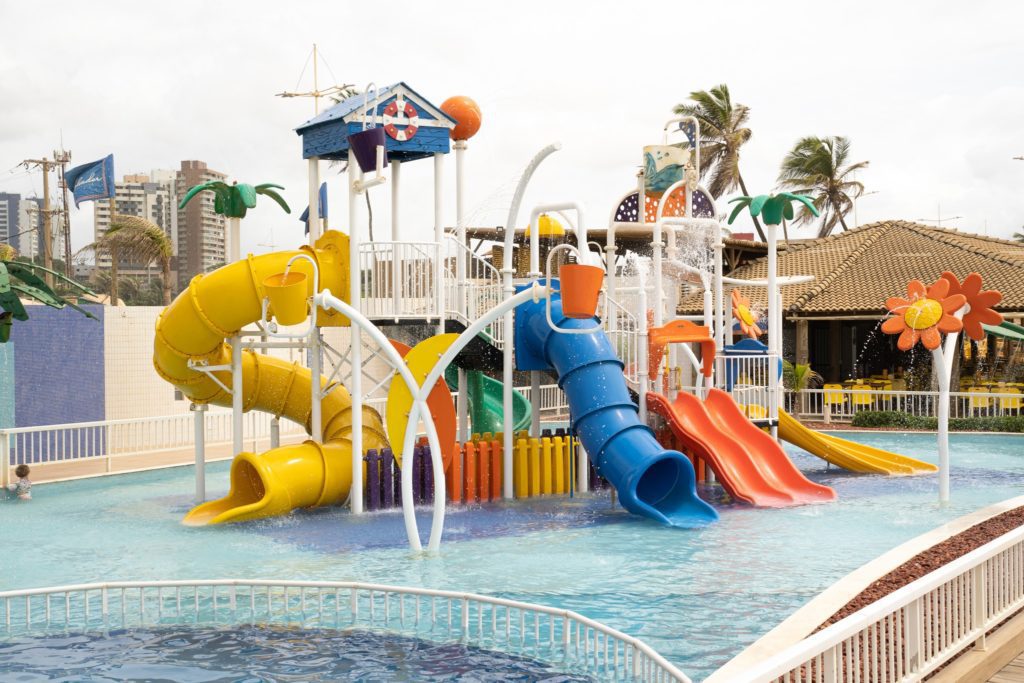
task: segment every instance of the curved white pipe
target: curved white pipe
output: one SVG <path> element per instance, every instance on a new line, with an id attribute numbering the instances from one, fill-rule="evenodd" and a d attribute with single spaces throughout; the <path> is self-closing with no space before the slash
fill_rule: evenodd
<path id="1" fill-rule="evenodd" d="M 426 428 L 434 478 L 434 502 L 432 532 L 428 546 L 429 551 L 439 550 L 440 532 L 443 528 L 446 496 L 443 460 L 436 429 L 425 401 L 423 387 L 433 388 L 433 382 L 419 386 L 401 356 L 380 329 L 354 308 L 331 294 L 329 289 L 325 289 L 314 298 L 316 305 L 337 311 L 350 318 L 352 323 L 368 333 L 399 374 L 411 393 L 415 397 L 404 449 L 406 465 L 411 465 L 416 422 L 422 413 Z M 412 483 L 412 466 L 403 466 L 402 470 L 402 510 L 410 547 L 415 553 L 422 550 L 414 510 Z M 353 471 L 353 481 L 358 474 L 361 469 Z M 433 531 L 436 527 L 438 531 L 435 538 Z M 418 412 L 421 402 L 423 413 Z"/>
<path id="2" fill-rule="evenodd" d="M 583 206 L 577 202 L 563 202 L 557 203 L 543 204 L 536 206 L 531 210 L 530 219 L 530 277 L 541 275 L 539 263 L 539 227 L 538 223 L 540 215 L 547 213 L 554 213 L 569 210 L 576 211 L 577 221 L 574 230 L 576 236 L 579 262 L 584 265 L 592 265 L 601 266 L 600 259 L 591 254 L 588 247 L 587 232 L 584 220 Z"/>
<path id="3" fill-rule="evenodd" d="M 510 206 L 505 228 L 502 275 L 503 283 L 503 295 L 507 299 L 514 295 L 512 255 L 514 233 L 519 210 L 526 187 L 537 167 L 544 159 L 561 148 L 561 143 L 555 142 L 540 150 L 530 162 L 519 180 Z M 503 447 L 505 453 L 511 453 L 513 438 L 512 430 L 513 410 L 513 340 L 514 334 L 512 308 L 505 313 L 502 323 L 505 338 L 503 352 Z M 512 458 L 508 457 L 504 459 L 503 472 L 503 498 L 510 499 L 514 497 Z"/>

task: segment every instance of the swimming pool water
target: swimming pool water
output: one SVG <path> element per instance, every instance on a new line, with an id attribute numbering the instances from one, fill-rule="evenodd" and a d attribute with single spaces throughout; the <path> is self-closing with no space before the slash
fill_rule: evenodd
<path id="1" fill-rule="evenodd" d="M 947 509 L 937 506 L 937 476 L 891 477 L 827 471 L 824 462 L 791 448 L 793 459 L 813 480 L 835 487 L 840 499 L 834 503 L 774 510 L 735 505 L 719 506 L 720 521 L 701 530 L 665 529 L 612 507 L 606 495 L 542 499 L 449 510 L 441 556 L 414 560 L 407 551 L 400 513 L 375 513 L 356 518 L 339 509 L 307 511 L 279 519 L 232 526 L 185 528 L 178 521 L 191 505 L 192 473 L 190 468 L 36 486 L 32 503 L 0 505 L 5 547 L 0 554 L 0 588 L 7 589 L 106 580 L 246 578 L 354 580 L 470 591 L 569 608 L 643 639 L 699 681 L 841 576 L 889 549 L 952 518 L 1024 492 L 1024 436 L 956 434 L 952 436 L 952 503 Z M 859 441 L 935 462 L 935 435 L 884 432 L 843 435 Z M 210 497 L 227 491 L 227 463 L 208 468 Z M 430 524 L 425 512 L 419 524 L 424 531 Z"/>
<path id="2" fill-rule="evenodd" d="M 7 680 L 34 681 L 165 681 L 207 683 L 254 683 L 268 681 L 300 681 L 307 683 L 350 681 L 390 683 L 440 681 L 489 681 L 554 681 L 570 683 L 594 680 L 577 674 L 564 674 L 554 667 L 523 657 L 452 643 L 439 644 L 409 637 L 359 630 L 340 631 L 313 629 L 299 631 L 287 628 L 242 626 L 238 627 L 170 627 L 114 631 L 106 634 L 64 635 L 20 639 L 0 644 L 0 670 Z"/>

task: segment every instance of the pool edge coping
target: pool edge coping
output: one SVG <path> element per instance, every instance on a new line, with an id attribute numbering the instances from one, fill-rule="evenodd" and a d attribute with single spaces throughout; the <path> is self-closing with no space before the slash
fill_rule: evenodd
<path id="1" fill-rule="evenodd" d="M 988 506 L 956 518 L 911 539 L 853 570 L 829 586 L 753 643 L 748 646 L 705 679 L 703 683 L 725 683 L 742 679 L 742 674 L 751 666 L 804 639 L 872 583 L 920 553 L 975 525 L 1010 510 L 1024 506 L 1024 494 Z"/>

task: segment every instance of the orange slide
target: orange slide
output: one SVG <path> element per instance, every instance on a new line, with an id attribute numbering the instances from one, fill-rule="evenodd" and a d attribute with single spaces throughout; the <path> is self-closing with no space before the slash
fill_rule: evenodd
<path id="1" fill-rule="evenodd" d="M 712 388 L 704 402 L 692 394 L 680 393 L 671 404 L 665 396 L 652 392 L 648 393 L 648 408 L 666 419 L 674 434 L 683 442 L 684 448 L 708 463 L 727 492 L 735 499 L 763 507 L 779 507 L 835 500 L 834 489 L 810 481 L 794 466 L 778 443 L 744 416 L 740 408 L 726 392 Z"/>

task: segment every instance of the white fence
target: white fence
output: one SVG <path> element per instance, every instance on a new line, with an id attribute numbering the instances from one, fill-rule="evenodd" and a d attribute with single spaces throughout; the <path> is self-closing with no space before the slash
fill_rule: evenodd
<path id="1" fill-rule="evenodd" d="M 440 276 L 439 244 L 434 242 L 373 242 L 360 245 L 359 264 L 362 277 L 360 310 L 371 319 L 391 319 L 397 321 L 404 319 L 438 318 L 441 310 L 440 293 L 435 285 Z"/>
<path id="2" fill-rule="evenodd" d="M 779 356 L 771 354 L 753 354 L 749 355 L 724 355 L 715 358 L 715 375 L 718 386 L 728 391 L 739 404 L 743 406 L 749 416 L 754 419 L 777 416 L 780 397 Z"/>
<path id="3" fill-rule="evenodd" d="M 118 459 L 166 453 L 191 451 L 195 445 L 194 413 L 178 415 L 0 429 L 0 486 L 11 482 L 11 469 L 19 464 L 40 465 L 76 462 L 100 462 L 104 472 L 112 472 Z M 271 448 L 271 414 L 252 411 L 244 415 L 244 448 L 257 453 Z M 227 411 L 207 411 L 204 417 L 205 433 L 204 442 L 207 447 L 226 446 L 232 443 L 231 413 Z M 565 415 L 568 409 L 566 398 L 556 384 L 540 386 L 540 405 L 542 413 L 549 415 Z M 306 436 L 303 426 L 282 419 L 279 423 L 279 434 L 282 439 L 296 441 Z M 368 399 L 365 404 L 383 413 L 386 397 Z M 175 463 L 163 462 L 153 465 L 138 463 L 137 469 L 163 467 Z M 517 391 L 531 399 L 531 387 L 517 387 Z"/>
<path id="4" fill-rule="evenodd" d="M 0 636 L 12 638 L 58 632 L 106 632 L 110 630 L 179 625 L 271 624 L 299 628 L 382 630 L 433 641 L 454 642 L 514 653 L 555 664 L 568 671 L 583 672 L 611 680 L 689 683 L 690 679 L 642 641 L 568 610 L 467 593 L 348 582 L 217 580 L 103 583 L 0 592 L 0 614 L 4 615 Z"/>
<path id="5" fill-rule="evenodd" d="M 803 419 L 822 420 L 850 421 L 857 412 L 866 411 L 892 410 L 922 417 L 936 417 L 939 392 L 850 389 L 810 389 L 797 392 L 787 392 L 786 409 Z M 950 414 L 952 418 L 980 416 L 1024 415 L 1024 398 L 1020 392 L 1010 393 L 971 391 L 951 393 Z"/>
<path id="6" fill-rule="evenodd" d="M 790 683 L 887 683 L 919 681 L 962 652 L 972 647 L 985 648 L 985 633 L 1024 607 L 1024 530 L 1022 526 L 936 570 L 770 658 L 750 672 L 749 681 L 760 683 L 770 681 Z"/>
<path id="7" fill-rule="evenodd" d="M 0 429 L 0 478 L 7 478 L 9 468 L 20 464 L 39 465 L 90 460 L 104 461 L 106 471 L 111 471 L 115 460 L 122 457 L 156 454 L 191 449 L 194 445 L 195 427 L 193 413 L 178 415 Z M 265 413 L 251 412 L 244 415 L 245 447 L 257 451 L 269 448 L 271 416 Z M 209 447 L 231 443 L 231 412 L 209 412 L 204 415 L 205 442 Z M 280 431 L 281 436 L 298 436 L 305 433 L 301 426 L 281 420 Z"/>
<path id="8" fill-rule="evenodd" d="M 444 243 L 447 251 L 444 258 L 445 292 L 445 304 L 446 314 L 468 326 L 474 323 L 489 310 L 497 306 L 504 300 L 501 274 L 492 264 L 456 240 L 450 238 Z M 486 333 L 498 348 L 503 348 L 504 334 L 502 320 L 500 319 L 486 328 Z M 463 278 L 458 277 L 460 263 L 462 267 Z"/>

